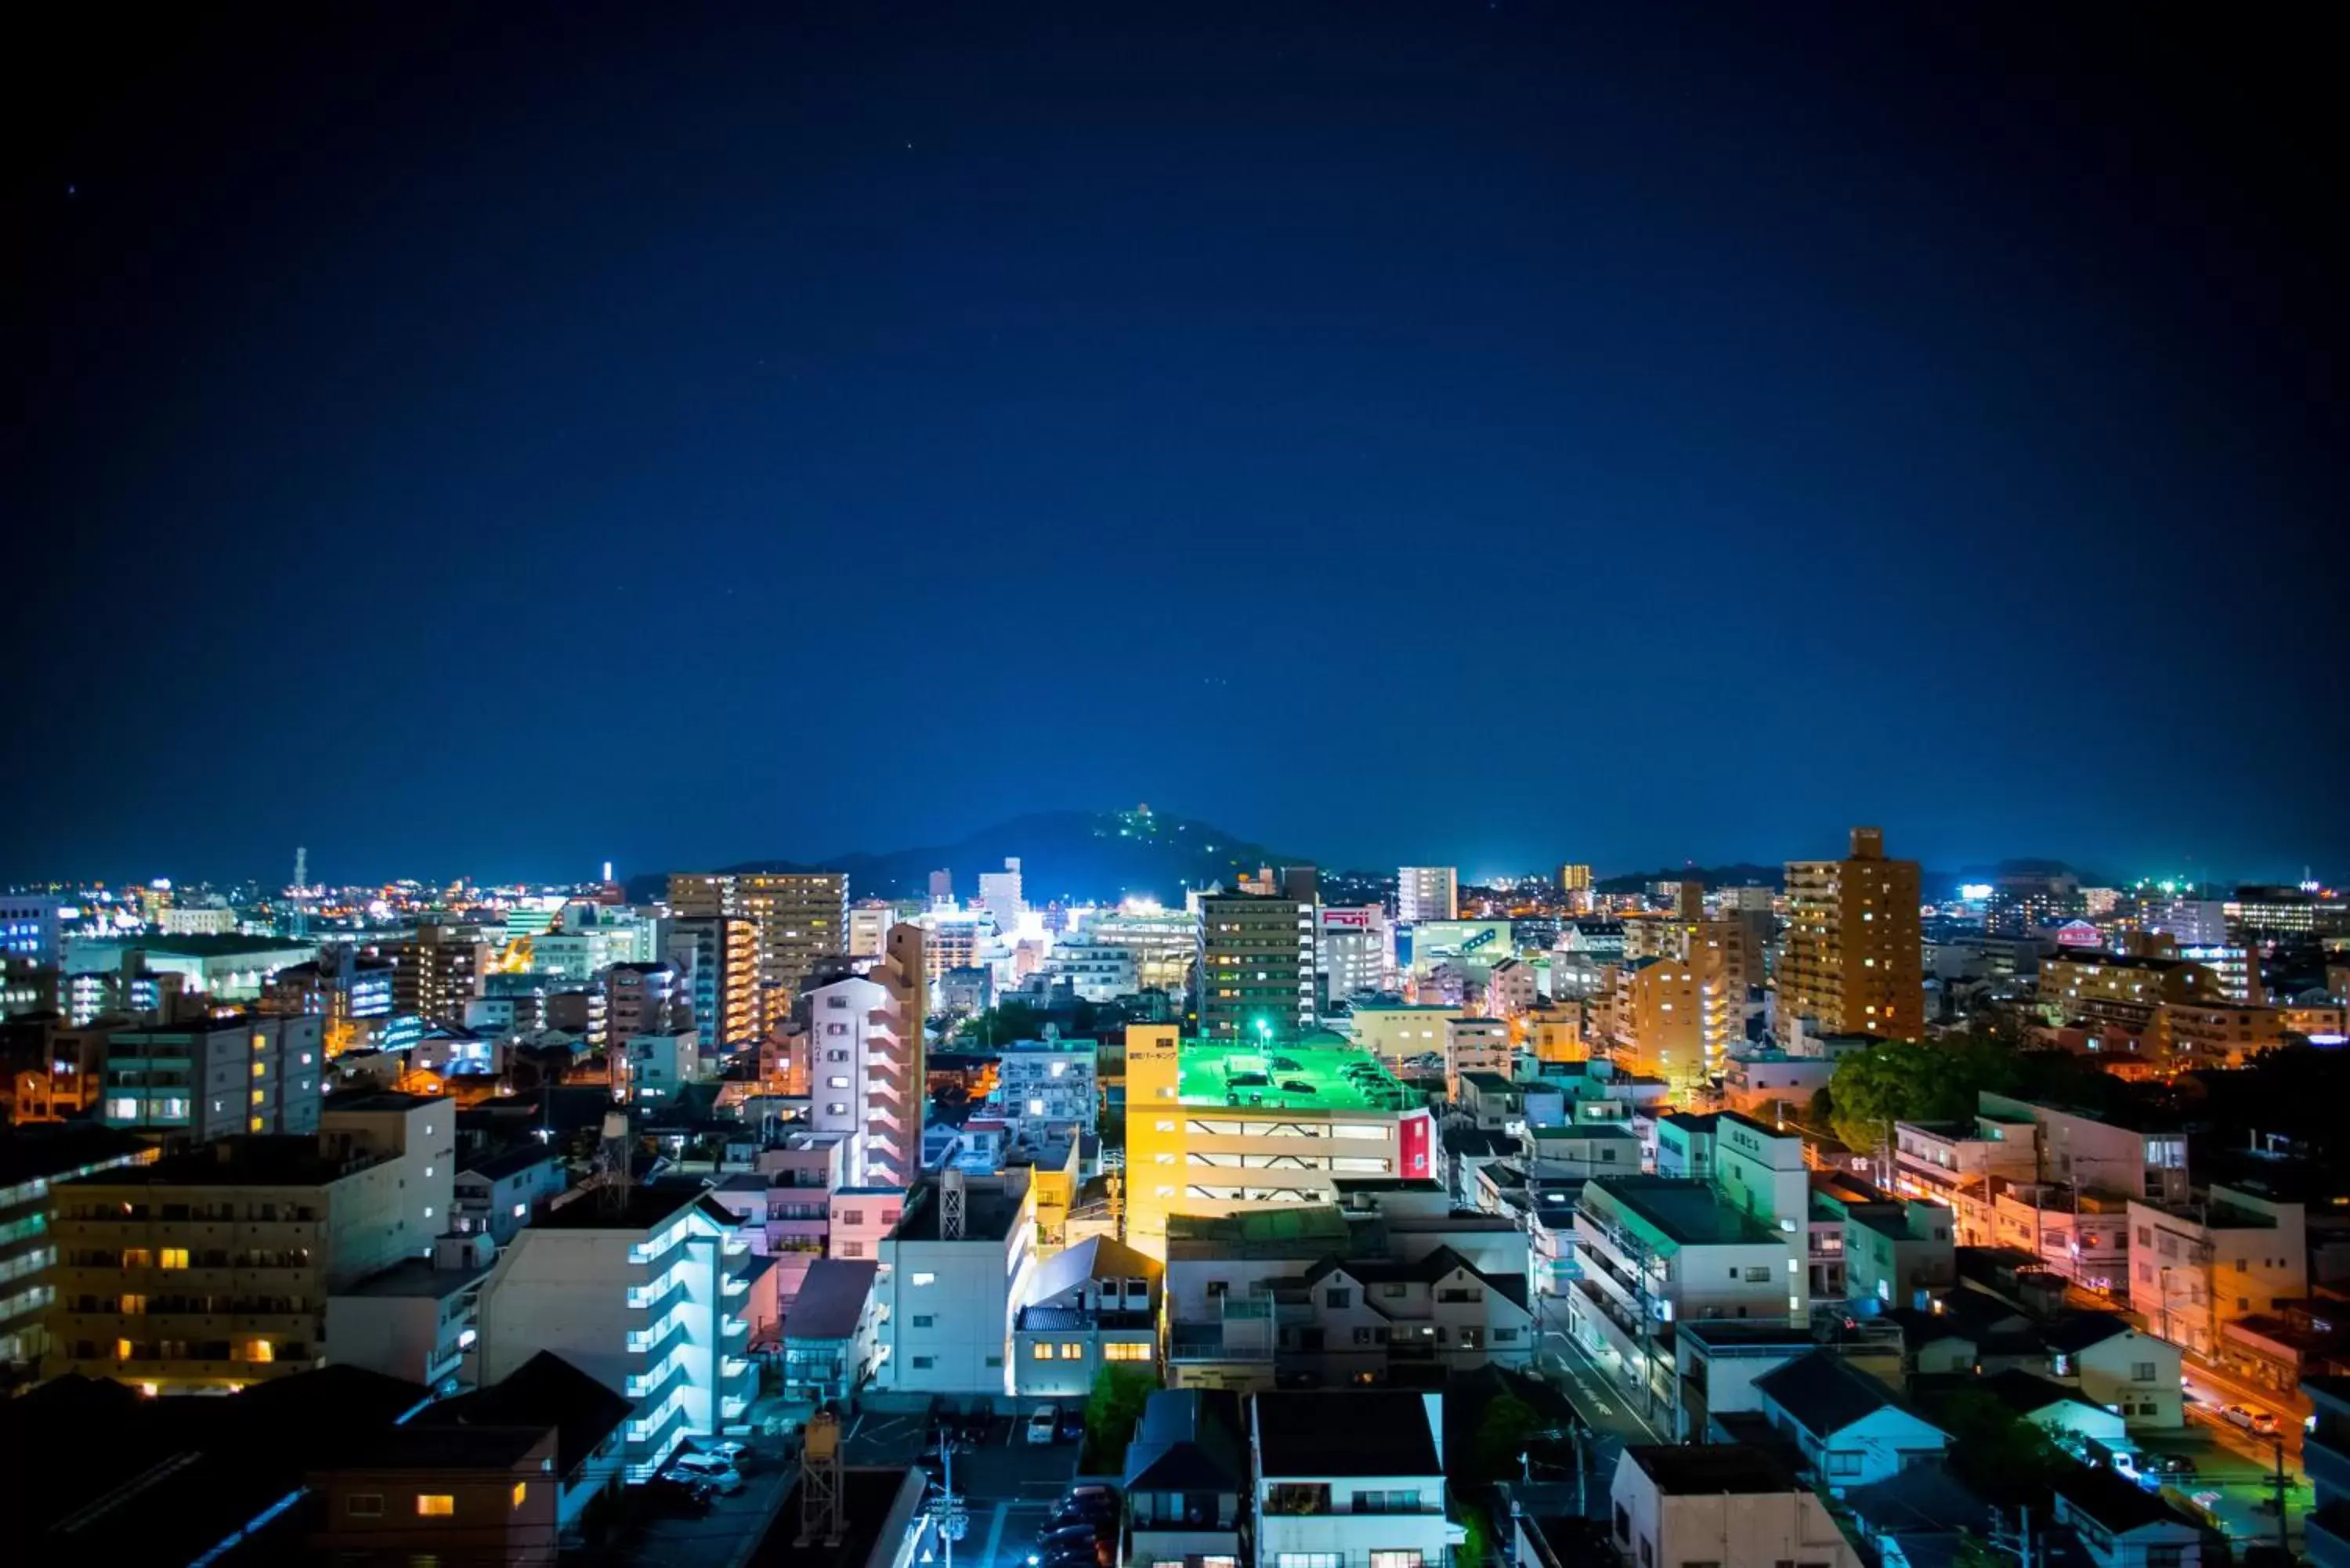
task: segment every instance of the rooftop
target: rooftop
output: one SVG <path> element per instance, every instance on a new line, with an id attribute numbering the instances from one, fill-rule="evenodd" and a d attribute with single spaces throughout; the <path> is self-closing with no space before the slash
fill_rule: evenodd
<path id="1" fill-rule="evenodd" d="M 731 1231 L 738 1223 L 737 1217 L 706 1200 L 701 1180 L 688 1178 L 617 1189 L 625 1196 L 617 1199 L 608 1196 L 614 1189 L 576 1188 L 567 1200 L 554 1205 L 525 1229 L 526 1232 L 571 1230 L 597 1230 L 648 1232 L 657 1230 L 689 1208 L 701 1207 L 720 1225 Z"/>
<path id="2" fill-rule="evenodd" d="M 877 1277 L 878 1263 L 826 1257 L 817 1259 L 810 1266 L 783 1324 L 783 1337 L 788 1340 L 820 1341 L 847 1340 L 854 1335 Z"/>
<path id="3" fill-rule="evenodd" d="M 1813 1351 L 1756 1379 L 1753 1386 L 1815 1438 L 1823 1438 L 1895 1402 L 1890 1392 L 1875 1380 L 1848 1367 L 1841 1359 L 1824 1351 Z"/>
<path id="4" fill-rule="evenodd" d="M 1023 1195 L 984 1178 L 966 1180 L 962 1241 L 1003 1243 L 1010 1235 L 1023 1208 Z M 943 1240 L 941 1234 L 941 1200 L 937 1184 L 928 1181 L 911 1192 L 890 1238 L 900 1242 L 938 1242 Z"/>
<path id="5" fill-rule="evenodd" d="M 1179 1097 L 1185 1105 L 1260 1108 L 1399 1111 L 1417 1104 L 1372 1053 L 1359 1049 L 1279 1043 L 1265 1047 L 1188 1041 L 1179 1054 Z"/>
<path id="6" fill-rule="evenodd" d="M 1777 1243 L 1781 1233 L 1727 1202 L 1711 1184 L 1700 1179 L 1629 1175 L 1595 1179 L 1586 1194 L 1602 1193 L 1627 1214 L 1656 1232 L 1656 1239 L 1673 1246 Z"/>
<path id="7" fill-rule="evenodd" d="M 1739 1444 L 1711 1444 L 1691 1446 L 1629 1445 L 1623 1451 L 1664 1495 L 1784 1493 L 1798 1490 L 1796 1481 L 1774 1457 L 1760 1449 Z"/>
<path id="8" fill-rule="evenodd" d="M 1352 1388 L 1348 1390 L 1263 1392 L 1256 1396 L 1253 1407 L 1263 1473 L 1267 1477 L 1315 1476 L 1436 1476 L 1442 1472 L 1422 1395 L 1413 1392 Z"/>
<path id="9" fill-rule="evenodd" d="M 548 1163 L 560 1161 L 562 1157 L 545 1146 L 526 1145 L 481 1156 L 461 1162 L 458 1171 L 459 1176 L 472 1176 L 494 1182 Z"/>
<path id="10" fill-rule="evenodd" d="M 430 1258 L 410 1257 L 332 1293 L 348 1297 L 431 1299 L 445 1299 L 484 1279 L 492 1269 L 488 1263 L 476 1268 L 437 1268 Z"/>
<path id="11" fill-rule="evenodd" d="M 150 1165 L 112 1169 L 81 1179 L 71 1186 L 113 1188 L 148 1188 L 157 1186 L 234 1186 L 319 1187 L 381 1162 L 372 1155 L 336 1159 L 323 1153 L 319 1137 L 308 1135 L 266 1136 L 244 1135 L 217 1140 L 202 1147 L 166 1157 Z"/>

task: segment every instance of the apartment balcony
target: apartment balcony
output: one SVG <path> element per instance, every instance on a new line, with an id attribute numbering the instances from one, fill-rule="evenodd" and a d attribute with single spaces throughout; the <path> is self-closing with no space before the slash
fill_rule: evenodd
<path id="1" fill-rule="evenodd" d="M 660 1308 L 673 1297 L 685 1290 L 685 1282 L 681 1275 L 672 1272 L 650 1283 L 629 1287 L 626 1304 L 631 1311 L 650 1311 Z"/>
<path id="2" fill-rule="evenodd" d="M 645 1373 L 627 1376 L 624 1391 L 628 1397 L 643 1404 L 658 1405 L 690 1379 L 689 1357 L 677 1355 Z"/>
<path id="3" fill-rule="evenodd" d="M 2313 1438 L 2305 1439 L 2302 1456 L 2302 1466 L 2313 1487 L 2321 1492 L 2350 1497 L 2350 1454 Z"/>
<path id="4" fill-rule="evenodd" d="M 2303 1519 L 2305 1558 L 2317 1568 L 2350 1568 L 2350 1511 L 2338 1499 L 2309 1512 Z"/>
<path id="5" fill-rule="evenodd" d="M 726 1278 L 722 1286 L 722 1294 L 727 1297 L 736 1297 L 746 1293 L 749 1287 L 747 1279 L 738 1276 Z"/>
<path id="6" fill-rule="evenodd" d="M 666 1320 L 662 1327 L 656 1330 L 630 1331 L 627 1339 L 629 1353 L 656 1359 L 666 1354 L 671 1347 L 687 1335 L 686 1323 L 682 1317 L 672 1317 Z"/>
<path id="7" fill-rule="evenodd" d="M 730 1314 L 721 1317 L 721 1338 L 741 1338 L 747 1335 L 747 1320 Z"/>

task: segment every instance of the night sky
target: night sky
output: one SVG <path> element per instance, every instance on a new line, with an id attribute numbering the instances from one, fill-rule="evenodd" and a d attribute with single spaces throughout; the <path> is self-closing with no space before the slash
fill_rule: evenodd
<path id="1" fill-rule="evenodd" d="M 1023 811 L 1149 804 L 1338 864 L 1639 865 L 1834 853 L 1858 820 L 1930 864 L 2049 855 L 2117 873 L 2350 874 L 2344 659 L 2345 316 L 2333 54 L 2281 12 L 2252 37 L 2136 7 L 1620 7 L 1028 5 L 304 8 L 206 19 L 88 7 L 28 69 L 52 112 L 11 148 L 5 337 L 23 410 L 0 430 L 12 661 L 0 877 L 284 877 L 298 842 L 320 877 L 567 877 L 945 841 Z"/>

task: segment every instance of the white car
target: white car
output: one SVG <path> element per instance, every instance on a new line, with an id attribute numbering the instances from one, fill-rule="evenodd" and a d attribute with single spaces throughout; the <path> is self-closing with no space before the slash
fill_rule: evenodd
<path id="1" fill-rule="evenodd" d="M 1028 1419 L 1026 1427 L 1026 1441 L 1033 1445 L 1049 1445 L 1056 1440 L 1058 1430 L 1058 1415 L 1056 1407 L 1049 1403 L 1035 1407 Z"/>
<path id="2" fill-rule="evenodd" d="M 712 1455 L 689 1451 L 678 1453 L 668 1465 L 668 1473 L 680 1479 L 704 1484 L 718 1493 L 730 1495 L 740 1491 L 743 1485 L 743 1478 L 731 1461 Z"/>

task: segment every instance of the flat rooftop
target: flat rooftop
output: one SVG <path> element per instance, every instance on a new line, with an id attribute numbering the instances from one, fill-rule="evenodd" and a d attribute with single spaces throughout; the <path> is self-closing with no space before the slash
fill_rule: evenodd
<path id="1" fill-rule="evenodd" d="M 1679 1246 L 1773 1243 L 1782 1241 L 1781 1233 L 1728 1203 L 1706 1181 L 1648 1176 L 1596 1178 L 1586 1192 L 1602 1192 L 1630 1215 L 1644 1222 L 1664 1241 Z"/>
<path id="2" fill-rule="evenodd" d="M 475 1268 L 453 1269 L 436 1268 L 430 1258 L 407 1258 L 342 1290 L 330 1293 L 335 1295 L 384 1299 L 446 1299 L 485 1279 L 494 1265 L 484 1264 Z"/>
<path id="3" fill-rule="evenodd" d="M 1287 1044 L 1242 1045 L 1188 1042 L 1179 1054 L 1179 1098 L 1186 1106 L 1275 1109 L 1393 1112 L 1411 1108 L 1419 1103 L 1367 1050 Z"/>

